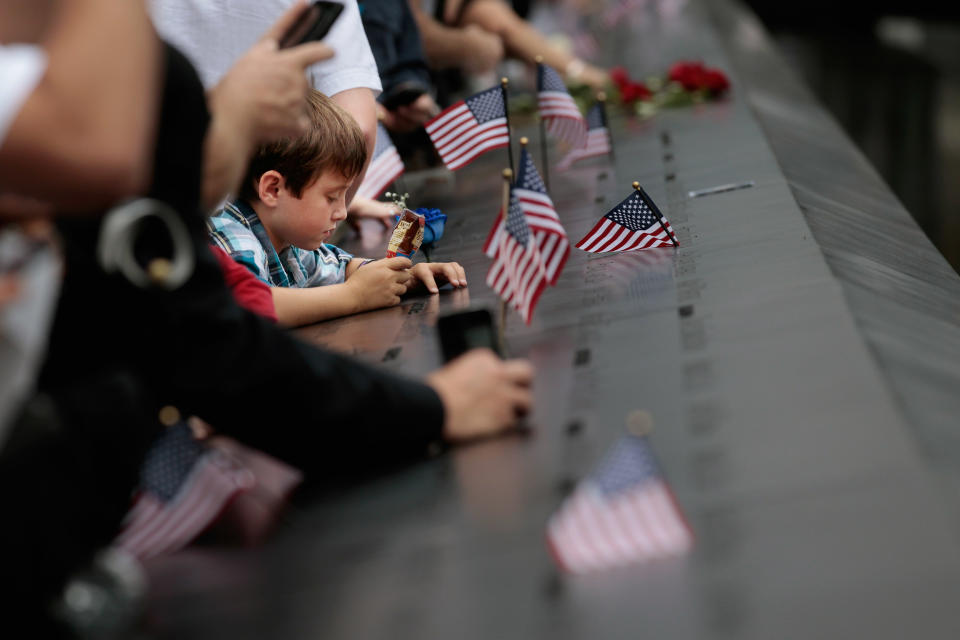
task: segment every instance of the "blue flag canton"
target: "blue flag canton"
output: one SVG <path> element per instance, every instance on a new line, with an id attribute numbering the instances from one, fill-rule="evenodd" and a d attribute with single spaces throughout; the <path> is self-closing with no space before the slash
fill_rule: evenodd
<path id="1" fill-rule="evenodd" d="M 497 118 L 505 117 L 505 111 L 502 91 L 500 87 L 494 87 L 470 97 L 465 100 L 466 105 L 473 115 L 479 125 Z"/>
<path id="2" fill-rule="evenodd" d="M 588 110 L 586 117 L 587 129 L 592 130 L 599 129 L 605 127 L 602 108 L 602 104 L 598 103 Z"/>
<path id="3" fill-rule="evenodd" d="M 662 474 L 646 437 L 631 435 L 623 435 L 618 440 L 599 466 L 589 478 L 604 496 L 612 497 L 635 488 L 647 482 L 659 480 Z"/>
<path id="4" fill-rule="evenodd" d="M 521 153 L 520 164 L 517 181 L 517 187 L 545 194 L 547 193 L 546 187 L 534 164 L 528 151 L 524 148 Z"/>
<path id="5" fill-rule="evenodd" d="M 143 464 L 141 471 L 141 487 L 166 502 L 173 498 L 198 459 L 206 453 L 204 446 L 195 439 L 189 426 L 184 423 L 179 423 L 167 429 L 153 444 Z"/>
<path id="6" fill-rule="evenodd" d="M 543 91 L 568 93 L 567 88 L 565 84 L 558 73 L 552 68 L 543 64 L 538 64 L 538 93 Z"/>
<path id="7" fill-rule="evenodd" d="M 374 152 L 372 158 L 377 158 L 385 151 L 394 145 L 393 144 L 386 129 L 382 124 L 378 124 L 375 146 Z"/>
<path id="8" fill-rule="evenodd" d="M 643 199 L 637 190 L 604 217 L 633 231 L 645 231 L 653 226 L 657 221 L 657 217 Z"/>
<path id="9" fill-rule="evenodd" d="M 505 226 L 508 233 L 521 245 L 526 246 L 530 237 L 530 231 L 524 214 L 516 197 L 513 193 L 511 188 L 511 194 L 509 208 Z"/>

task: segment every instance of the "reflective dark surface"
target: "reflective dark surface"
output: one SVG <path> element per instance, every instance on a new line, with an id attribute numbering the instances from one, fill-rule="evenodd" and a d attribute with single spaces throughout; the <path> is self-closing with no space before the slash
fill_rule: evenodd
<path id="1" fill-rule="evenodd" d="M 948 489 L 956 454 L 939 446 L 956 440 L 958 364 L 960 280 L 852 144 L 795 79 L 757 22 L 736 4 L 713 1 L 691 4 L 675 19 L 643 9 L 605 35 L 603 54 L 641 76 L 680 58 L 697 58 L 730 71 L 734 89 L 728 100 L 663 112 L 645 123 L 611 110 L 617 161 L 596 160 L 551 178 L 552 196 L 571 239 L 576 241 L 639 180 L 677 229 L 682 248 L 616 255 L 592 255 L 574 250 L 557 286 L 545 292 L 529 328 L 511 312 L 505 333 L 511 354 L 529 357 L 538 368 L 532 435 L 485 442 L 303 498 L 275 539 L 259 550 L 196 549 L 153 563 L 150 638 L 334 638 L 956 638 L 959 632 L 960 568 L 956 500 Z M 619 434 L 628 415 L 641 408 L 654 419 L 653 445 L 697 540 L 691 556 L 574 578 L 558 573 L 544 546 L 545 521 Z M 410 375 L 423 374 L 441 361 L 433 327 L 439 313 L 476 306 L 496 308 L 495 295 L 482 283 L 489 262 L 479 250 L 498 210 L 504 153 L 493 152 L 457 174 L 455 188 L 419 205 L 440 206 L 451 218 L 434 260 L 456 259 L 467 268 L 469 290 L 407 300 L 401 306 L 302 329 L 300 336 Z M 691 200 L 688 191 L 748 180 L 754 187 Z M 518 134 L 538 138 L 533 122 L 518 122 Z"/>

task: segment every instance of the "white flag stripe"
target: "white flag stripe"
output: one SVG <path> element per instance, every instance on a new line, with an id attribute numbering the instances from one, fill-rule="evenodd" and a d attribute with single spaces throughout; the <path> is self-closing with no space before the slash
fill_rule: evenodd
<path id="1" fill-rule="evenodd" d="M 490 123 L 489 122 L 484 125 L 479 125 L 471 113 L 467 112 L 443 132 L 432 135 L 431 138 L 439 151 L 457 143 L 464 138 L 470 139 L 470 133 Z M 496 121 L 490 121 L 496 126 Z"/>
<path id="2" fill-rule="evenodd" d="M 164 503 L 151 494 L 142 494 L 130 515 L 128 527 L 117 537 L 116 544 L 141 558 L 150 557 L 166 551 L 180 548 L 191 540 L 213 520 L 232 497 L 252 484 L 253 479 L 248 470 L 226 470 L 213 463 L 209 454 L 196 463 L 184 481 L 182 487 L 170 502 Z"/>
<path id="3" fill-rule="evenodd" d="M 662 484 L 657 487 L 657 499 L 654 504 L 660 513 L 662 521 L 666 524 L 671 539 L 674 543 L 674 549 L 678 554 L 687 551 L 692 547 L 692 536 L 686 524 L 675 515 L 678 511 L 675 500 L 667 487 Z"/>
<path id="4" fill-rule="evenodd" d="M 597 537 L 591 528 L 589 515 L 585 513 L 586 500 L 581 491 L 574 494 L 573 498 L 565 509 L 563 519 L 571 539 L 583 553 L 578 564 L 574 567 L 574 571 L 581 572 L 591 569 L 600 569 L 603 565 L 605 555 L 603 549 L 597 547 Z"/>
<path id="5" fill-rule="evenodd" d="M 510 142 L 510 138 L 505 134 L 498 134 L 500 137 L 487 139 L 481 144 L 470 147 L 461 153 L 464 155 L 458 154 L 458 157 L 449 161 L 443 160 L 449 169 L 458 169 L 467 164 L 472 160 L 485 151 L 499 147 L 505 147 Z"/>
<path id="6" fill-rule="evenodd" d="M 480 125 L 470 124 L 464 126 L 464 131 L 458 131 L 456 135 L 449 137 L 444 140 L 435 140 L 436 149 L 442 156 L 454 158 L 459 154 L 455 153 L 459 148 L 467 146 L 471 141 L 487 139 L 491 137 L 505 134 L 506 118 L 499 118 Z"/>
<path id="7" fill-rule="evenodd" d="M 607 230 L 614 225 L 608 218 L 603 218 L 598 225 L 597 224 L 591 232 L 586 240 L 580 242 L 576 246 L 586 251 L 592 251 L 595 243 L 597 240 L 602 239 Z"/>
<path id="8" fill-rule="evenodd" d="M 593 522 L 598 524 L 601 528 L 599 539 L 601 546 L 604 540 L 610 541 L 606 544 L 608 551 L 608 564 L 613 565 L 618 564 L 637 556 L 638 552 L 643 554 L 643 549 L 634 543 L 627 532 L 632 529 L 630 521 L 623 518 L 618 509 L 607 508 L 602 497 L 596 494 L 588 495 L 589 513 Z"/>
<path id="9" fill-rule="evenodd" d="M 607 522 L 605 517 L 596 509 L 590 492 L 584 490 L 578 504 L 580 509 L 577 521 L 584 536 L 590 543 L 590 547 L 595 555 L 598 568 L 615 565 L 620 558 L 625 555 L 625 550 L 618 548 L 617 543 L 617 534 L 605 535 L 606 531 L 611 528 L 611 524 Z"/>
<path id="10" fill-rule="evenodd" d="M 380 196 L 389 184 L 404 172 L 404 166 L 395 148 L 391 148 L 373 161 L 369 167 L 363 181 L 357 191 L 358 196 L 374 199 Z"/>
<path id="11" fill-rule="evenodd" d="M 570 167 L 572 163 L 578 160 L 606 154 L 610 152 L 610 146 L 608 138 L 608 133 L 606 128 L 601 128 L 597 129 L 593 129 L 588 132 L 585 146 L 572 151 L 559 162 L 557 166 L 560 169 L 566 169 Z"/>
<path id="12" fill-rule="evenodd" d="M 229 497 L 233 495 L 239 488 L 234 482 L 226 481 L 219 469 L 213 469 L 210 461 L 202 461 L 191 473 L 185 483 L 186 492 L 182 491 L 165 508 L 155 511 L 152 518 L 139 528 L 139 533 L 131 537 L 126 548 L 139 557 L 149 557 L 174 547 L 178 548 L 197 533 L 216 516 Z"/>
<path id="13" fill-rule="evenodd" d="M 468 119 L 472 119 L 472 113 L 463 101 L 455 108 L 451 109 L 448 113 L 441 115 L 435 120 L 426 124 L 425 129 L 432 136 L 443 136 L 452 127 L 463 121 L 465 115 Z"/>
<path id="14" fill-rule="evenodd" d="M 593 556 L 589 550 L 589 543 L 576 526 L 575 518 L 570 516 L 572 504 L 570 508 L 565 507 L 564 511 L 551 517 L 548 527 L 548 537 L 551 541 L 554 552 L 558 555 L 565 569 L 575 573 L 580 573 L 595 567 L 596 563 Z"/>

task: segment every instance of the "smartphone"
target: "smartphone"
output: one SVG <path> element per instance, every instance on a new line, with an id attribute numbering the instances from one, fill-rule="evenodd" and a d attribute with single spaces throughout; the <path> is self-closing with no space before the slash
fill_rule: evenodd
<path id="1" fill-rule="evenodd" d="M 342 4 L 325 0 L 313 0 L 307 9 L 303 11 L 296 21 L 280 39 L 279 45 L 281 49 L 292 47 L 306 42 L 320 40 L 324 38 L 344 8 Z"/>
<path id="2" fill-rule="evenodd" d="M 502 357 L 498 345 L 498 341 L 491 314 L 487 309 L 478 309 L 446 315 L 439 317 L 437 326 L 442 353 L 446 363 L 465 352 L 475 348 L 489 348 Z"/>
<path id="3" fill-rule="evenodd" d="M 419 84 L 410 82 L 411 83 L 402 83 L 398 85 L 381 98 L 381 103 L 387 110 L 394 111 L 397 107 L 409 105 L 426 92 L 425 88 Z"/>

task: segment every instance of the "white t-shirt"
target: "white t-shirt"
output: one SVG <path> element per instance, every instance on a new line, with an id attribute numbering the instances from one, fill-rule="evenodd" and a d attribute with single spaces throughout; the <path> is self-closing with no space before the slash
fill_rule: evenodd
<path id="1" fill-rule="evenodd" d="M 182 51 L 195 66 L 205 87 L 209 88 L 215 84 L 241 55 L 247 51 L 293 2 L 289 0 L 151 0 L 150 7 L 154 24 L 161 37 Z M 334 57 L 316 64 L 309 69 L 313 87 L 329 96 L 348 89 L 363 87 L 373 90 L 376 96 L 381 90 L 379 74 L 362 25 L 356 0 L 340 0 L 346 7 L 323 41 L 336 51 Z"/>
<path id="2" fill-rule="evenodd" d="M 25 102 L 40 81 L 46 69 L 47 59 L 45 52 L 39 47 L 32 45 L 0 45 L 0 146 L 4 140 L 9 128 Z"/>

